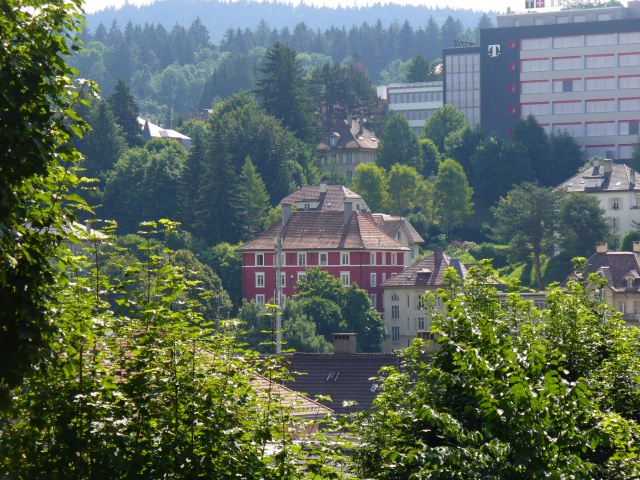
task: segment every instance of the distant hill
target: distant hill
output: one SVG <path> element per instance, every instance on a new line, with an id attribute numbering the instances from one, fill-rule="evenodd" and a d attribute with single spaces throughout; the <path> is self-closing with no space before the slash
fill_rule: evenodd
<path id="1" fill-rule="evenodd" d="M 271 28 L 293 30 L 296 25 L 303 22 L 313 30 L 325 30 L 332 27 L 349 29 L 353 25 L 360 26 L 365 22 L 373 26 L 380 20 L 385 28 L 395 21 L 402 25 L 407 19 L 414 29 L 425 28 L 430 15 L 440 27 L 449 15 L 455 20 L 459 20 L 465 28 L 475 29 L 483 12 L 473 10 L 390 4 L 377 4 L 366 7 L 341 7 L 335 8 L 310 6 L 303 4 L 296 6 L 290 4 L 261 2 L 242 0 L 235 2 L 224 2 L 216 0 L 163 0 L 148 6 L 137 7 L 132 5 L 126 5 L 118 9 L 112 8 L 87 15 L 87 23 L 92 33 L 101 22 L 108 28 L 114 19 L 122 30 L 130 20 L 134 24 L 142 25 L 146 23 L 161 24 L 169 30 L 175 23 L 187 27 L 198 16 L 209 31 L 212 42 L 219 43 L 228 28 L 239 29 L 255 29 L 261 20 L 265 20 Z M 486 12 L 495 24 L 495 11 Z"/>

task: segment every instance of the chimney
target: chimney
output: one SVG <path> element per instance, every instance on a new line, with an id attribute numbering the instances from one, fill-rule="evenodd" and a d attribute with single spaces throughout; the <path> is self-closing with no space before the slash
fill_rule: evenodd
<path id="1" fill-rule="evenodd" d="M 640 241 L 633 241 L 633 252 L 636 253 L 640 253 Z"/>
<path id="2" fill-rule="evenodd" d="M 344 223 L 345 227 L 349 222 L 351 218 L 353 206 L 350 202 L 345 202 L 344 205 L 344 214 L 345 212 L 344 219 Z"/>
<path id="3" fill-rule="evenodd" d="M 328 184 L 326 180 L 322 180 L 320 183 L 319 188 L 320 186 L 320 193 L 326 193 L 328 189 Z"/>
<path id="4" fill-rule="evenodd" d="M 334 354 L 356 354 L 356 341 L 357 333 L 332 333 L 333 338 Z"/>
<path id="5" fill-rule="evenodd" d="M 358 135 L 362 135 L 363 134 L 364 122 L 364 118 L 362 113 L 360 113 L 359 118 L 359 130 Z"/>
<path id="6" fill-rule="evenodd" d="M 282 207 L 282 225 L 284 228 L 287 224 L 291 216 L 292 210 L 292 205 L 290 204 L 283 204 Z"/>
<path id="7" fill-rule="evenodd" d="M 605 159 L 604 162 L 604 174 L 611 174 L 612 172 L 613 160 L 611 159 Z"/>
<path id="8" fill-rule="evenodd" d="M 635 180 L 635 175 L 636 173 L 634 169 L 630 169 L 630 183 L 631 185 L 635 185 L 636 179 Z"/>
<path id="9" fill-rule="evenodd" d="M 439 265 L 443 258 L 443 251 L 441 247 L 436 247 L 434 254 L 434 268 L 438 268 Z"/>
<path id="10" fill-rule="evenodd" d="M 608 244 L 605 242 L 598 242 L 596 245 L 596 253 L 607 253 L 608 249 Z"/>
<path id="11" fill-rule="evenodd" d="M 346 123 L 349 128 L 351 128 L 352 122 L 352 116 L 351 114 L 347 114 L 346 121 Z"/>

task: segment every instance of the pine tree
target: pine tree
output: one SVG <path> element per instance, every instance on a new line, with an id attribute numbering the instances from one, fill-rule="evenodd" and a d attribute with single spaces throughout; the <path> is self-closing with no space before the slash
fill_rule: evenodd
<path id="1" fill-rule="evenodd" d="M 139 112 L 138 106 L 135 102 L 134 98 L 125 82 L 120 78 L 115 85 L 115 92 L 108 97 L 107 101 L 115 117 L 116 121 L 122 128 L 126 142 L 129 148 L 143 145 L 142 132 L 141 126 L 138 123 L 137 119 Z"/>
<path id="2" fill-rule="evenodd" d="M 240 202 L 244 209 L 242 234 L 245 241 L 253 238 L 262 232 L 265 220 L 270 208 L 269 196 L 264 183 L 252 162 L 250 157 L 247 156 L 241 173 L 239 178 L 240 188 Z"/>
<path id="3" fill-rule="evenodd" d="M 199 132 L 194 137 L 179 181 L 178 194 L 178 217 L 184 227 L 188 230 L 192 231 L 196 221 L 195 209 L 198 198 L 200 181 L 203 173 L 203 164 L 206 146 L 205 146 L 203 137 Z"/>

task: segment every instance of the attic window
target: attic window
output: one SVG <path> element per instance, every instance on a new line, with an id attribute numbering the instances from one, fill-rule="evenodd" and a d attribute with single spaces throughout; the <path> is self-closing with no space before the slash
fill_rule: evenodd
<path id="1" fill-rule="evenodd" d="M 339 372 L 335 372 L 334 371 L 330 372 L 326 379 L 327 383 L 329 381 L 337 381 L 338 375 L 339 377 Z"/>
<path id="2" fill-rule="evenodd" d="M 614 188 L 619 188 L 621 186 L 622 182 L 623 181 L 617 181 L 614 186 Z"/>
<path id="3" fill-rule="evenodd" d="M 573 187 L 574 183 L 575 182 L 571 182 L 567 185 L 570 187 Z"/>
<path id="4" fill-rule="evenodd" d="M 580 185 L 584 185 L 585 181 L 585 180 L 583 177 L 580 181 Z"/>

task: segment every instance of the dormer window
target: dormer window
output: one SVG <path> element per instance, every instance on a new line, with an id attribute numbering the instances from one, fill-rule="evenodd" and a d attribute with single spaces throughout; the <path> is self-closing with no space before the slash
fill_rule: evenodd
<path id="1" fill-rule="evenodd" d="M 632 288 L 633 287 L 634 279 L 632 277 L 628 277 L 626 280 L 626 285 L 628 288 Z"/>

